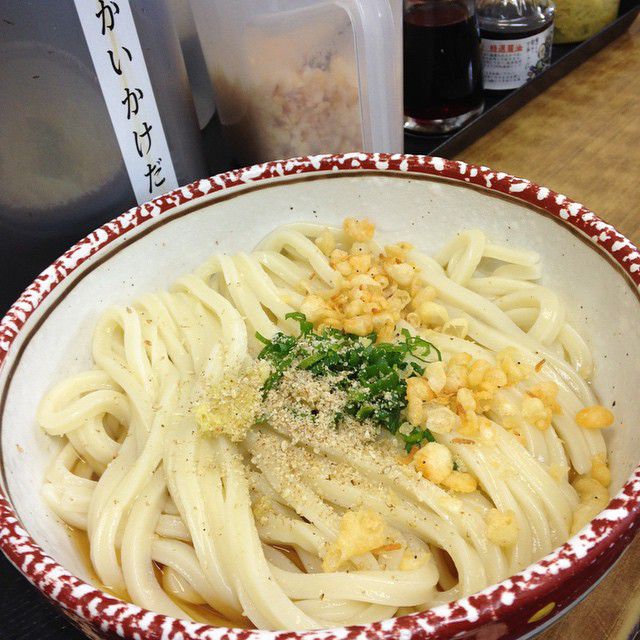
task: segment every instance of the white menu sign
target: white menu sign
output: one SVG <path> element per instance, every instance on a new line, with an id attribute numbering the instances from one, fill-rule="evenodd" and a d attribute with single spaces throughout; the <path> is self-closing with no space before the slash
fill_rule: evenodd
<path id="1" fill-rule="evenodd" d="M 75 0 L 75 5 L 109 114 L 137 201 L 142 203 L 157 195 L 178 188 L 177 180 L 130 6 L 129 0 Z"/>

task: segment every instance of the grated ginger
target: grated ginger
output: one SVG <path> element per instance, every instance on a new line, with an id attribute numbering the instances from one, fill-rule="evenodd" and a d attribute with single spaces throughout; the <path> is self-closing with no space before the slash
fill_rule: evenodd
<path id="1" fill-rule="evenodd" d="M 248 430 L 258 421 L 262 400 L 262 386 L 271 372 L 271 366 L 262 359 L 242 368 L 239 372 L 227 373 L 218 384 L 211 387 L 204 401 L 195 407 L 194 412 L 197 424 L 201 431 L 217 435 L 225 435 L 235 442 L 239 442 L 244 439 Z"/>

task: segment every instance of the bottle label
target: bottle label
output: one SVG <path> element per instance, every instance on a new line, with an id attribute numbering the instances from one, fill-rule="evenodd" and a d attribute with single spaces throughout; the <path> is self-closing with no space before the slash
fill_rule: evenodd
<path id="1" fill-rule="evenodd" d="M 518 88 L 544 71 L 550 65 L 553 36 L 553 23 L 543 31 L 532 36 L 518 39 L 498 40 L 482 38 L 481 47 L 483 66 L 483 80 L 484 88 L 490 90 L 508 90 Z"/>
<path id="2" fill-rule="evenodd" d="M 158 195 L 177 188 L 177 180 L 162 123 L 130 6 L 129 0 L 75 0 L 75 5 L 106 105 L 137 202 L 140 204 Z"/>

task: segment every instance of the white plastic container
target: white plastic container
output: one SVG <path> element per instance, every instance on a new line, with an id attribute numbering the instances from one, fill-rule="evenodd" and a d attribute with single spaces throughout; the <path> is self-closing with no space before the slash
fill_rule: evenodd
<path id="1" fill-rule="evenodd" d="M 401 152 L 403 144 L 401 0 L 233 0 L 191 0 L 194 16 L 215 94 L 221 122 L 225 126 L 238 161 L 243 164 L 309 154 L 366 151 Z"/>

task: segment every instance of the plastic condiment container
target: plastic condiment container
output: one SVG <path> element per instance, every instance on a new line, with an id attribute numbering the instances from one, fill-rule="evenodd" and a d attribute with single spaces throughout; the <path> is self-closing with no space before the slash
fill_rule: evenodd
<path id="1" fill-rule="evenodd" d="M 403 144 L 401 0 L 211 0 L 192 0 L 192 8 L 215 93 L 220 119 L 228 134 L 238 163 L 245 164 L 302 155 L 356 151 L 401 152 Z"/>
<path id="2" fill-rule="evenodd" d="M 620 0 L 555 0 L 556 7 L 554 43 L 567 43 L 578 42 L 588 39 L 597 33 L 616 18 L 619 12 Z"/>

